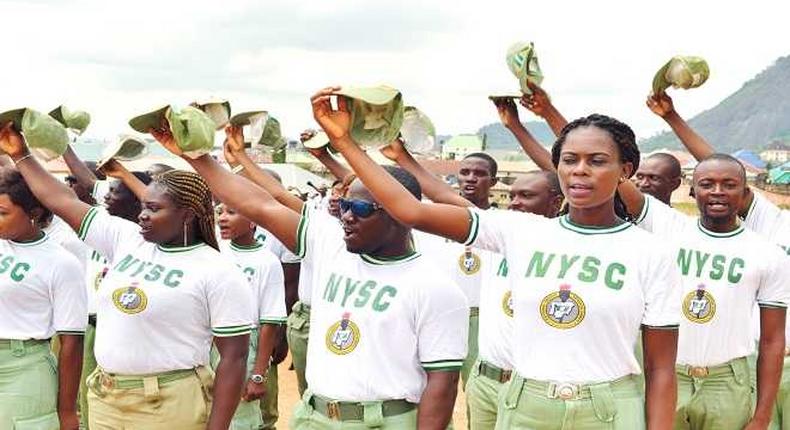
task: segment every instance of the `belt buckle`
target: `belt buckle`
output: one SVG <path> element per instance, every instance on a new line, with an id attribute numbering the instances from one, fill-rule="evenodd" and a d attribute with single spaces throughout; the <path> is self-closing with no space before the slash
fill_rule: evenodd
<path id="1" fill-rule="evenodd" d="M 690 366 L 688 370 L 688 375 L 695 378 L 705 378 L 709 375 L 708 368 L 706 367 L 694 366 Z"/>
<path id="2" fill-rule="evenodd" d="M 504 383 L 508 382 L 511 378 L 512 374 L 512 370 L 502 370 L 500 374 L 499 383 Z"/>
<path id="3" fill-rule="evenodd" d="M 579 390 L 579 386 L 574 384 L 566 383 L 550 383 L 548 388 L 547 397 L 551 399 L 555 399 L 568 400 L 575 399 L 578 395 Z"/>
<path id="4" fill-rule="evenodd" d="M 339 403 L 336 401 L 329 401 L 331 402 L 327 402 L 327 414 L 328 418 L 335 420 L 339 420 L 340 418 L 340 412 Z"/>
<path id="5" fill-rule="evenodd" d="M 101 378 L 101 382 L 100 380 L 101 386 L 105 389 L 112 389 L 114 385 L 114 383 L 113 378 L 108 375 L 104 374 L 102 374 L 100 378 Z"/>

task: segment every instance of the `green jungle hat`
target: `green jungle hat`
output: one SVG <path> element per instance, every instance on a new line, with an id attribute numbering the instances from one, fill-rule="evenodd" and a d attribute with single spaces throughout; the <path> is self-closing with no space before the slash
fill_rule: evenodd
<path id="1" fill-rule="evenodd" d="M 144 140 L 130 135 L 122 135 L 119 140 L 108 146 L 104 150 L 100 159 L 97 163 L 97 168 L 100 168 L 112 159 L 123 161 L 132 161 L 141 158 L 147 154 L 147 145 Z"/>
<path id="2" fill-rule="evenodd" d="M 403 121 L 400 132 L 405 144 L 406 149 L 412 153 L 423 154 L 435 149 L 436 133 L 434 125 L 428 116 L 414 106 L 407 106 L 404 110 Z"/>
<path id="3" fill-rule="evenodd" d="M 195 102 L 191 105 L 201 110 L 209 116 L 216 124 L 216 129 L 219 130 L 228 124 L 231 116 L 231 107 L 229 101 L 222 99 L 211 98 L 213 99 L 209 99 Z"/>
<path id="4" fill-rule="evenodd" d="M 710 73 L 707 62 L 703 58 L 694 56 L 675 56 L 657 71 L 653 80 L 653 94 L 658 94 L 663 92 L 670 87 L 687 89 L 699 87 L 705 83 L 708 78 Z"/>
<path id="5" fill-rule="evenodd" d="M 279 121 L 266 111 L 248 111 L 233 116 L 229 121 L 231 125 L 245 127 L 247 128 L 245 135 L 249 138 L 252 147 L 261 146 L 273 149 L 279 149 L 286 145 L 282 135 Z"/>
<path id="6" fill-rule="evenodd" d="M 166 117 L 166 112 L 171 109 L 171 105 L 166 105 L 155 110 L 132 118 L 129 122 L 130 127 L 140 133 L 148 134 L 152 128 L 156 129 L 160 127 L 163 119 Z"/>
<path id="7" fill-rule="evenodd" d="M 350 134 L 353 140 L 364 146 L 382 146 L 388 144 L 398 136 L 403 119 L 404 110 L 402 98 L 402 94 L 398 90 L 387 86 L 382 85 L 373 87 L 344 87 L 334 94 L 346 96 L 351 116 L 351 127 Z"/>
<path id="8" fill-rule="evenodd" d="M 16 131 L 21 133 L 32 153 L 47 162 L 61 156 L 65 151 L 69 142 L 68 135 L 64 126 L 52 117 L 28 108 L 22 108 L 0 113 L 0 124 L 4 125 L 11 121 Z"/>
<path id="9" fill-rule="evenodd" d="M 197 158 L 208 153 L 213 149 L 216 124 L 206 113 L 195 107 L 188 106 L 181 109 L 175 109 L 171 108 L 167 110 L 165 116 L 169 124 L 170 130 L 174 137 L 179 148 L 183 151 L 184 155 L 190 158 Z"/>
<path id="10" fill-rule="evenodd" d="M 543 80 L 543 75 L 540 69 L 533 42 L 517 42 L 508 49 L 506 56 L 506 62 L 511 72 L 518 78 L 521 89 L 525 94 L 531 94 L 531 91 L 527 85 L 527 80 L 537 85 L 541 84 Z"/>
<path id="11" fill-rule="evenodd" d="M 49 115 L 54 118 L 65 127 L 73 131 L 79 135 L 83 134 L 90 124 L 91 118 L 87 112 L 81 111 L 72 111 L 68 109 L 63 105 L 62 105 L 49 112 Z"/>

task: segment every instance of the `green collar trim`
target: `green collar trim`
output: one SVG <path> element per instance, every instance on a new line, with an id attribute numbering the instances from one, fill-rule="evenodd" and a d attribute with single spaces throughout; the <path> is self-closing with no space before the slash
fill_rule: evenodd
<path id="1" fill-rule="evenodd" d="M 582 225 L 572 222 L 567 214 L 559 218 L 559 222 L 562 227 L 577 233 L 589 235 L 610 234 L 620 232 L 630 228 L 633 224 L 626 222 L 617 225 L 609 227 L 587 226 Z"/>
<path id="2" fill-rule="evenodd" d="M 398 256 L 388 257 L 378 257 L 367 254 L 360 254 L 361 259 L 368 263 L 376 265 L 393 265 L 407 262 L 412 261 L 420 257 L 421 254 L 413 250 L 409 250 L 406 254 Z"/>
<path id="3" fill-rule="evenodd" d="M 169 253 L 181 253 L 191 251 L 207 245 L 203 242 L 188 246 L 165 246 L 158 243 L 157 248 L 161 251 Z"/>
<path id="4" fill-rule="evenodd" d="M 27 241 L 15 241 L 11 240 L 12 243 L 18 246 L 24 246 L 29 247 L 38 245 L 44 243 L 48 239 L 48 235 L 42 231 L 40 237 Z"/>
<path id="5" fill-rule="evenodd" d="M 264 247 L 262 243 L 258 242 L 252 245 L 240 245 L 235 243 L 231 240 L 230 245 L 231 249 L 241 252 L 253 252 L 261 249 Z"/>
<path id="6" fill-rule="evenodd" d="M 721 233 L 712 231 L 704 227 L 701 222 L 701 219 L 698 219 L 697 224 L 698 227 L 701 232 L 711 237 L 718 238 L 726 238 L 733 237 L 741 233 L 745 230 L 744 226 L 741 224 L 732 231 L 726 232 Z"/>

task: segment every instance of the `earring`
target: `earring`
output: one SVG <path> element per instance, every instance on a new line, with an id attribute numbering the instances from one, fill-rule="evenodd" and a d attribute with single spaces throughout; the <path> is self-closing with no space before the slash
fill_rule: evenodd
<path id="1" fill-rule="evenodd" d="M 619 179 L 619 183 L 621 184 L 625 182 L 625 178 L 621 177 Z"/>
<path id="2" fill-rule="evenodd" d="M 186 247 L 187 245 L 187 225 L 185 222 L 183 225 L 183 246 Z"/>

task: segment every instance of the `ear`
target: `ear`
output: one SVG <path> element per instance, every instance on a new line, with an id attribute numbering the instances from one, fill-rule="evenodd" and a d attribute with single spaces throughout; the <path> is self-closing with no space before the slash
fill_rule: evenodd
<path id="1" fill-rule="evenodd" d="M 681 182 L 681 178 L 676 178 L 672 180 L 671 185 L 671 191 L 675 191 L 680 185 L 682 181 Z"/>
<path id="2" fill-rule="evenodd" d="M 625 180 L 626 180 L 632 176 L 634 172 L 634 167 L 633 163 L 629 162 L 624 162 L 622 166 L 621 177 Z"/>
<path id="3" fill-rule="evenodd" d="M 490 180 L 491 182 L 491 186 L 493 187 L 499 180 L 496 176 L 492 176 Z"/>
<path id="4" fill-rule="evenodd" d="M 44 221 L 43 217 L 44 211 L 41 207 L 37 207 L 33 209 L 32 209 L 30 213 L 28 214 L 31 219 L 31 221 L 35 224 L 40 227 L 44 227 L 40 224 Z"/>
<path id="5" fill-rule="evenodd" d="M 185 224 L 191 225 L 193 224 L 196 217 L 194 213 L 190 210 L 185 208 L 181 208 L 183 215 L 183 221 L 181 221 Z"/>

